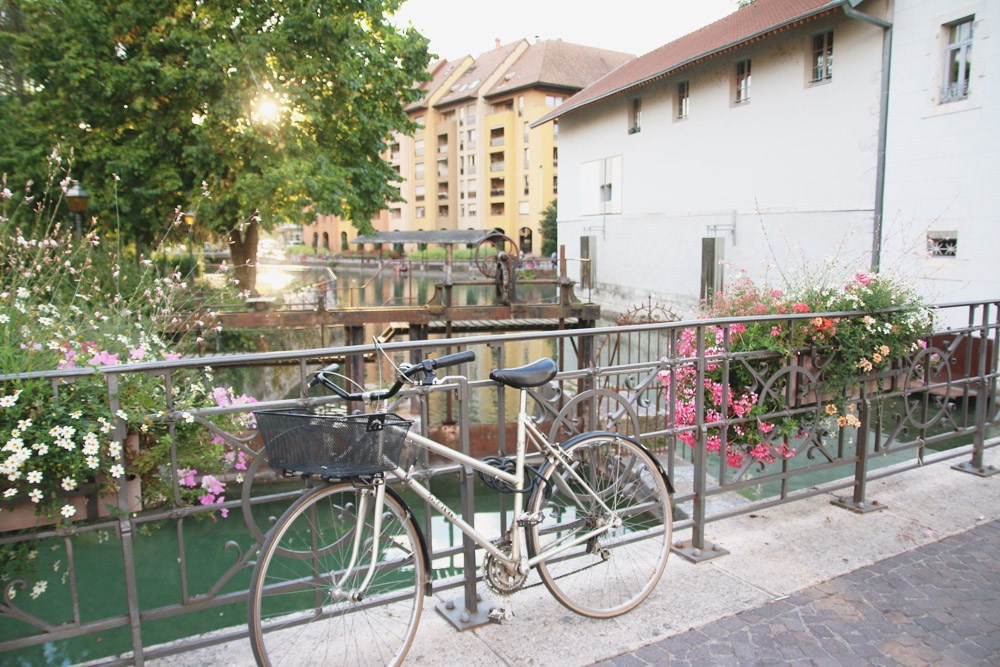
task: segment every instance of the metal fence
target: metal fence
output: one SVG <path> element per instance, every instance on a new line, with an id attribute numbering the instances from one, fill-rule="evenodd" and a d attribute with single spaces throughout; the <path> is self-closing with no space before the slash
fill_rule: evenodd
<path id="1" fill-rule="evenodd" d="M 555 382 L 533 391 L 535 417 L 554 439 L 574 432 L 611 428 L 636 437 L 660 457 L 675 485 L 675 530 L 688 537 L 675 544 L 674 552 L 697 562 L 726 552 L 705 539 L 708 525 L 721 519 L 822 494 L 845 492 L 838 505 L 859 512 L 882 507 L 866 493 L 871 480 L 950 458 L 958 469 L 978 474 L 997 472 L 983 464 L 983 452 L 1000 442 L 989 437 L 998 424 L 996 401 L 1000 301 L 940 305 L 935 307 L 950 322 L 960 313 L 966 325 L 929 335 L 919 349 L 880 374 L 867 376 L 856 394 L 827 397 L 820 381 L 823 357 L 810 349 L 790 358 L 763 351 L 736 351 L 730 346 L 732 325 L 750 320 L 707 320 L 392 343 L 384 347 L 397 363 L 465 349 L 477 350 L 477 364 L 469 367 L 468 398 L 451 383 L 407 390 L 397 401 L 396 411 L 411 409 L 424 436 L 450 440 L 471 455 L 512 454 L 516 402 L 486 377 L 490 368 L 515 366 L 545 354 L 556 357 L 561 370 Z M 340 358 L 346 368 L 366 367 L 367 384 L 390 378 L 391 369 L 370 345 L 248 355 L 219 356 L 106 368 L 111 409 L 117 409 L 122 375 L 145 372 L 168 387 L 182 382 L 191 369 L 281 369 L 297 388 L 291 397 L 251 405 L 214 407 L 195 411 L 189 417 L 251 459 L 248 470 L 227 473 L 241 492 L 209 506 L 185 506 L 177 500 L 184 472 L 177 469 L 174 426 L 189 416 L 168 402 L 149 418 L 167 421 L 172 462 L 162 468 L 174 488 L 173 498 L 138 512 L 128 512 L 129 490 L 120 487 L 118 515 L 61 529 L 2 534 L 0 544 L 35 543 L 39 552 L 55 547 L 66 561 L 58 563 L 64 582 L 59 609 L 43 616 L 22 596 L 12 599 L 8 592 L 26 582 L 6 581 L 0 604 L 0 652 L 84 641 L 95 633 L 124 632 L 126 646 L 102 664 L 144 664 L 144 660 L 245 637 L 245 605 L 250 571 L 268 524 L 302 489 L 270 473 L 255 433 L 222 431 L 209 420 L 213 415 L 284 406 L 318 407 L 334 402 L 332 397 L 308 397 L 309 372 Z M 752 457 L 725 457 L 726 447 L 748 420 L 697 402 L 693 413 L 680 418 L 676 390 L 684 373 L 702 387 L 707 373 L 721 373 L 723 381 L 739 371 L 752 375 L 756 396 L 781 396 L 779 408 L 754 417 L 754 424 L 794 417 L 811 426 L 808 433 L 781 436 L 795 445 L 796 454 L 766 463 Z M 449 543 L 434 550 L 435 591 L 466 587 L 457 603 L 475 609 L 475 567 L 460 568 L 468 559 L 468 546 L 439 539 L 446 526 L 433 520 L 429 509 L 414 507 L 430 544 Z M 465 518 L 472 522 L 477 502 L 501 508 L 498 538 L 507 526 L 504 498 L 491 498 L 466 469 L 436 466 L 424 452 L 407 463 L 433 485 L 458 475 Z M 718 347 L 684 356 L 680 342 L 686 329 L 703 333 L 715 328 L 722 333 Z M 168 644 L 160 627 L 176 625 L 183 617 L 200 619 L 192 636 Z M 823 410 L 830 401 L 857 418 L 858 426 L 838 425 Z M 57 382 L 93 369 L 34 374 Z M 816 314 L 764 317 L 754 321 L 793 323 Z M 196 546 L 195 534 L 215 538 L 208 552 Z M 94 645 L 89 645 L 75 661 L 95 655 Z M 102 590 L 99 600 L 81 590 Z M 118 424 L 115 436 L 124 439 L 124 425 Z M 222 508 L 232 513 L 226 520 L 217 516 Z M 843 319 L 864 314 L 838 313 Z"/>

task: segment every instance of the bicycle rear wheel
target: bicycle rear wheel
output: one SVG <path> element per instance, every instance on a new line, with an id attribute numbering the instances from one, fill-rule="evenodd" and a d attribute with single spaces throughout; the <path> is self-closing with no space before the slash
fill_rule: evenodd
<path id="1" fill-rule="evenodd" d="M 588 433 L 567 441 L 562 448 L 572 462 L 572 469 L 622 521 L 622 525 L 555 555 L 536 566 L 542 580 L 558 601 L 571 610 L 585 616 L 604 618 L 620 615 L 632 609 L 648 596 L 662 576 L 670 549 L 672 518 L 669 491 L 661 469 L 646 451 L 633 441 L 613 433 Z M 606 524 L 608 517 L 600 503 L 564 467 L 549 463 L 528 503 L 531 513 L 541 513 L 544 518 L 528 530 L 528 545 L 532 555 L 561 546 Z"/>
<path id="2" fill-rule="evenodd" d="M 410 648 L 418 624 L 424 597 L 425 563 L 417 528 L 405 506 L 388 491 L 385 495 L 380 535 L 374 535 L 374 494 L 368 495 L 365 516 L 359 516 L 360 495 L 371 491 L 343 483 L 311 490 L 290 507 L 271 530 L 262 547 L 252 577 L 249 600 L 250 639 L 258 665 L 278 667 L 312 665 L 398 665 Z M 373 579 L 360 600 L 351 599 L 350 593 L 356 592 L 368 573 L 376 540 L 379 548 Z M 353 567 L 348 573 L 357 530 L 361 531 L 360 547 Z M 347 578 L 342 588 L 336 586 L 346 572 Z"/>

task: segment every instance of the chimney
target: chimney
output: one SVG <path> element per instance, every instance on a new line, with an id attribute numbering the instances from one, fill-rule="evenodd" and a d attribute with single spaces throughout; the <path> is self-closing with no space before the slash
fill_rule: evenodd
<path id="1" fill-rule="evenodd" d="M 499 49 L 501 45 L 501 42 L 500 38 L 495 38 L 495 48 L 498 49 Z"/>

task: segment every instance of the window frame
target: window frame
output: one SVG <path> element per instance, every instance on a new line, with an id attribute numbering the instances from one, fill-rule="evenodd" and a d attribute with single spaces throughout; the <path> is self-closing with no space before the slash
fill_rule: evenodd
<path id="1" fill-rule="evenodd" d="M 750 103 L 751 99 L 752 71 L 752 58 L 744 58 L 736 61 L 735 66 L 734 94 L 733 101 L 734 106 L 742 106 Z"/>
<path id="2" fill-rule="evenodd" d="M 968 99 L 970 92 L 971 72 L 971 55 L 974 39 L 975 15 L 970 15 L 942 25 L 945 35 L 943 59 L 943 75 L 941 89 L 939 93 L 939 105 Z M 969 25 L 968 38 L 952 41 L 954 33 L 960 26 Z M 958 70 L 955 81 L 951 81 L 952 65 L 952 55 L 958 53 Z"/>
<path id="3" fill-rule="evenodd" d="M 641 131 L 641 117 L 642 113 L 641 96 L 637 96 L 630 99 L 629 106 L 629 119 L 628 134 L 634 134 Z"/>
<path id="4" fill-rule="evenodd" d="M 677 82 L 676 93 L 677 91 L 677 105 L 675 109 L 675 120 L 687 120 L 689 113 L 690 87 L 690 80 Z"/>
<path id="5" fill-rule="evenodd" d="M 814 33 L 810 37 L 810 53 L 809 86 L 826 84 L 832 81 L 833 71 L 833 57 L 834 31 L 833 28 Z M 817 40 L 822 40 L 821 47 L 817 49 Z"/>

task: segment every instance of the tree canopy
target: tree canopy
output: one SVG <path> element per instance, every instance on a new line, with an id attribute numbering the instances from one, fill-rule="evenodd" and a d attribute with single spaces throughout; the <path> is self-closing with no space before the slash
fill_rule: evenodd
<path id="1" fill-rule="evenodd" d="M 147 244 L 177 220 L 176 211 L 196 211 L 198 229 L 228 237 L 236 265 L 254 258 L 258 225 L 269 226 L 279 221 L 304 222 L 319 213 L 342 216 L 365 230 L 372 215 L 396 195 L 390 167 L 381 157 L 393 132 L 413 129 L 403 107 L 418 96 L 413 84 L 426 78 L 427 40 L 412 29 L 399 30 L 387 19 L 403 0 L 25 0 L 6 0 L 0 11 L 0 109 L 4 121 L 6 146 L 0 153 L 0 168 L 11 182 L 41 179 L 46 157 L 57 144 L 64 155 L 73 149 L 75 175 L 91 194 L 89 211 L 114 228 L 116 217 L 124 236 Z"/>
<path id="2" fill-rule="evenodd" d="M 553 199 L 547 207 L 542 212 L 542 218 L 540 224 L 540 231 L 543 239 L 541 251 L 543 256 L 549 256 L 558 251 L 557 222 L 558 215 L 557 210 L 557 200 Z"/>

